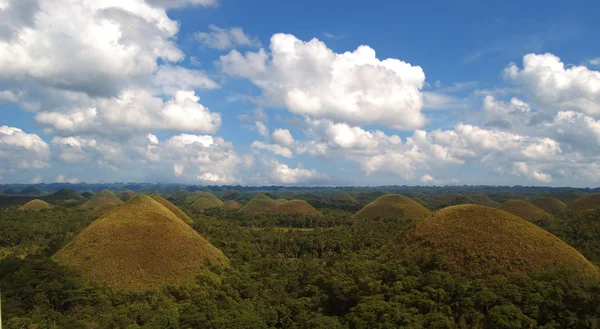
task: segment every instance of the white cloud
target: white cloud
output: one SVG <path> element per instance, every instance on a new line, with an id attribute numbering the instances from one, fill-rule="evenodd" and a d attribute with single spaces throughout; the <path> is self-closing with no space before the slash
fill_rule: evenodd
<path id="1" fill-rule="evenodd" d="M 80 183 L 80 180 L 76 178 L 69 178 L 62 174 L 61 174 L 57 176 L 55 180 L 58 183 L 66 183 L 75 184 Z"/>
<path id="2" fill-rule="evenodd" d="M 308 185 L 329 183 L 331 179 L 328 175 L 319 173 L 314 170 L 297 167 L 298 168 L 292 168 L 285 164 L 279 162 L 275 159 L 264 158 L 261 164 L 266 177 L 269 183 L 276 184 L 283 184 L 287 185 L 294 184 L 306 184 Z"/>
<path id="3" fill-rule="evenodd" d="M 188 6 L 216 6 L 219 2 L 216 0 L 144 0 L 148 3 L 154 6 L 165 8 L 174 8 Z"/>
<path id="4" fill-rule="evenodd" d="M 272 138 L 274 142 L 278 144 L 283 146 L 290 147 L 294 146 L 295 141 L 293 137 L 288 129 L 275 129 L 272 134 Z"/>
<path id="5" fill-rule="evenodd" d="M 182 90 L 203 89 L 216 89 L 220 87 L 218 83 L 208 77 L 205 72 L 197 70 L 193 70 L 177 66 L 167 65 L 161 65 L 153 76 L 153 81 L 154 85 L 162 89 L 164 93 L 173 95 Z"/>
<path id="6" fill-rule="evenodd" d="M 258 38 L 252 37 L 245 33 L 241 27 L 233 27 L 228 29 L 220 28 L 211 24 L 209 27 L 210 32 L 198 32 L 194 34 L 194 37 L 202 44 L 207 47 L 215 49 L 224 50 L 236 48 L 241 46 L 250 47 L 262 47 L 261 43 Z"/>
<path id="7" fill-rule="evenodd" d="M 268 137 L 269 133 L 268 129 L 264 123 L 259 121 L 258 120 L 255 124 L 256 129 L 259 135 L 263 137 Z"/>
<path id="8" fill-rule="evenodd" d="M 209 112 L 211 111 L 199 103 L 200 99 L 193 91 L 179 91 L 167 102 L 144 91 L 126 91 L 117 99 L 101 99 L 95 102 L 92 107 L 74 109 L 68 112 L 39 112 L 35 118 L 38 123 L 49 126 L 52 132 L 63 135 L 69 135 L 85 133 L 110 134 L 117 132 L 124 134 L 130 134 L 137 130 L 152 130 L 185 131 L 201 133 L 215 133 L 221 126 L 221 114 Z"/>
<path id="9" fill-rule="evenodd" d="M 600 72 L 591 70 L 584 66 L 571 66 L 567 68 L 560 58 L 550 53 L 544 54 L 528 54 L 523 57 L 523 68 L 519 69 L 516 64 L 512 63 L 505 69 L 505 77 L 521 86 L 531 102 L 537 106 L 540 111 L 557 112 L 561 110 L 567 111 L 571 110 L 580 111 L 588 115 L 596 116 L 600 115 Z"/>
<path id="10" fill-rule="evenodd" d="M 428 174 L 424 174 L 420 179 L 421 182 L 427 185 L 438 185 L 456 184 L 459 182 L 458 179 L 453 178 L 448 180 L 438 179 L 436 179 L 432 176 Z"/>
<path id="11" fill-rule="evenodd" d="M 254 141 L 250 146 L 252 149 L 261 150 L 265 150 L 281 156 L 286 158 L 290 158 L 294 157 L 292 152 L 289 148 L 285 147 L 275 144 L 269 144 L 262 142 L 258 141 Z"/>
<path id="12" fill-rule="evenodd" d="M 551 175 L 541 172 L 531 167 L 524 162 L 515 162 L 513 165 L 513 173 L 519 176 L 523 175 L 529 178 L 542 183 L 548 183 L 552 181 Z"/>
<path id="13" fill-rule="evenodd" d="M 173 167 L 173 171 L 175 176 L 178 177 L 182 176 L 184 172 L 185 168 L 183 165 L 178 164 L 174 164 Z"/>
<path id="14" fill-rule="evenodd" d="M 42 179 L 40 175 L 39 174 L 37 175 L 31 180 L 31 184 L 38 184 L 42 182 Z"/>
<path id="15" fill-rule="evenodd" d="M 397 129 L 408 130 L 424 126 L 425 119 L 421 112 L 423 105 L 423 97 L 420 91 L 424 84 L 425 74 L 421 68 L 396 59 L 379 60 L 373 49 L 367 46 L 361 46 L 353 52 L 335 53 L 322 42 L 316 39 L 304 42 L 289 34 L 276 34 L 271 38 L 270 55 L 262 49 L 257 52 L 249 52 L 244 55 L 235 50 L 219 58 L 222 71 L 230 75 L 249 79 L 263 90 L 263 95 L 276 107 L 285 105 L 292 113 L 307 115 L 314 118 L 326 118 L 338 122 L 356 125 L 371 124 L 381 124 Z"/>
<path id="16" fill-rule="evenodd" d="M 48 144 L 41 139 L 37 134 L 29 134 L 18 128 L 6 126 L 0 126 L 0 161 L 5 169 L 41 169 L 49 166 L 48 162 L 50 153 Z"/>

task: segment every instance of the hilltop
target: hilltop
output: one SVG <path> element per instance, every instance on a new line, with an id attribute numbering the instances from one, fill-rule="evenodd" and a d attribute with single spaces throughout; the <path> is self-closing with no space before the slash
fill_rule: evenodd
<path id="1" fill-rule="evenodd" d="M 75 190 L 71 188 L 62 188 L 56 192 L 45 197 L 44 198 L 44 199 L 49 200 L 67 200 L 71 199 L 76 200 L 84 200 L 85 198 Z"/>
<path id="2" fill-rule="evenodd" d="M 120 193 L 119 198 L 121 201 L 125 202 L 131 199 L 137 195 L 137 193 L 133 191 L 129 190 L 125 190 Z"/>
<path id="3" fill-rule="evenodd" d="M 490 207 L 494 207 L 496 204 L 496 202 L 487 196 L 482 194 L 466 194 L 468 195 L 464 195 L 474 204 L 477 204 Z"/>
<path id="4" fill-rule="evenodd" d="M 114 203 L 116 205 L 120 205 L 124 203 L 113 193 L 105 189 L 97 193 L 93 196 L 85 203 L 79 209 L 86 210 L 94 210 L 101 206 L 101 205 L 105 203 L 110 202 Z"/>
<path id="5" fill-rule="evenodd" d="M 179 189 L 172 194 L 171 197 L 176 200 L 183 200 L 187 198 L 190 194 L 191 193 L 184 189 Z"/>
<path id="6" fill-rule="evenodd" d="M 259 194 L 242 207 L 241 207 L 239 211 L 244 213 L 251 214 L 276 213 L 278 206 L 279 208 L 279 203 L 264 194 Z"/>
<path id="7" fill-rule="evenodd" d="M 576 250 L 545 230 L 515 215 L 496 209 L 478 205 L 460 205 L 442 209 L 425 219 L 416 222 L 416 226 L 404 238 L 397 241 L 391 246 L 392 253 L 400 252 L 421 262 L 431 260 L 434 256 L 442 269 L 463 273 L 477 277 L 499 273 L 529 273 L 535 270 L 542 270 L 554 266 L 570 268 L 588 274 L 598 275 L 598 269 Z"/>
<path id="8" fill-rule="evenodd" d="M 569 204 L 567 209 L 574 212 L 582 212 L 588 210 L 592 210 L 600 208 L 600 193 L 595 193 L 586 195 L 585 195 L 575 200 Z"/>
<path id="9" fill-rule="evenodd" d="M 35 199 L 28 202 L 22 206 L 18 208 L 18 210 L 25 211 L 38 211 L 52 208 L 52 206 L 46 202 L 38 199 Z"/>
<path id="10" fill-rule="evenodd" d="M 42 191 L 37 188 L 33 186 L 30 186 L 20 191 L 19 194 L 24 195 L 41 195 L 42 193 Z"/>
<path id="11" fill-rule="evenodd" d="M 432 213 L 429 210 L 414 200 L 398 194 L 389 194 L 381 196 L 361 209 L 359 212 L 354 215 L 354 218 L 359 219 L 381 219 L 404 218 L 411 218 L 415 219 L 422 218 Z"/>
<path id="12" fill-rule="evenodd" d="M 186 198 L 186 202 L 191 205 L 191 208 L 196 211 L 203 211 L 207 209 L 217 208 L 223 206 L 223 202 L 210 192 L 200 191 L 194 191 L 190 196 Z"/>
<path id="13" fill-rule="evenodd" d="M 320 215 L 320 212 L 305 201 L 301 200 L 291 200 L 280 204 L 276 212 L 283 214 L 293 214 L 314 215 Z"/>
<path id="14" fill-rule="evenodd" d="M 161 196 L 157 194 L 151 194 L 150 197 L 168 209 L 175 214 L 175 215 L 186 223 L 190 225 L 193 223 L 193 222 L 190 217 L 173 204 L 166 199 Z"/>
<path id="15" fill-rule="evenodd" d="M 529 221 L 542 219 L 543 220 L 548 219 L 553 216 L 538 207 L 527 201 L 521 200 L 509 200 L 499 205 L 497 209 L 505 211 L 520 217 Z"/>
<path id="16" fill-rule="evenodd" d="M 545 211 L 549 213 L 560 213 L 567 209 L 567 205 L 561 201 L 555 198 L 549 197 L 538 197 L 532 201 L 532 204 Z"/>
<path id="17" fill-rule="evenodd" d="M 242 206 L 236 201 L 234 200 L 228 200 L 223 203 L 223 208 L 225 209 L 229 209 L 233 210 L 238 209 Z"/>
<path id="18" fill-rule="evenodd" d="M 61 263 L 72 268 L 86 280 L 100 283 L 123 290 L 150 290 L 194 279 L 201 271 L 207 268 L 207 264 L 222 265 L 227 263 L 226 257 L 216 248 L 168 209 L 145 194 L 138 196 L 93 222 L 69 243 L 55 254 L 55 258 Z"/>

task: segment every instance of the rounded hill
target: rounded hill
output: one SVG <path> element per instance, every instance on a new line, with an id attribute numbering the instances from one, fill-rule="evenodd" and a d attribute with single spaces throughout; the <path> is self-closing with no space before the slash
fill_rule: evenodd
<path id="1" fill-rule="evenodd" d="M 468 194 L 465 196 L 475 204 L 483 205 L 485 206 L 492 207 L 496 205 L 496 202 L 487 196 L 482 194 Z"/>
<path id="2" fill-rule="evenodd" d="M 254 198 L 247 203 L 242 207 L 241 207 L 239 211 L 244 213 L 251 214 L 276 213 L 278 206 L 279 208 L 279 203 L 271 198 L 264 194 L 259 194 Z"/>
<path id="3" fill-rule="evenodd" d="M 448 207 L 438 211 L 434 215 L 417 222 L 415 228 L 407 233 L 405 238 L 392 245 L 392 250 L 402 249 L 405 256 L 411 257 L 421 262 L 431 260 L 433 255 L 442 269 L 463 273 L 474 276 L 492 275 L 498 273 L 529 273 L 536 270 L 543 270 L 549 267 L 566 267 L 593 275 L 598 275 L 598 269 L 576 250 L 545 230 L 515 215 L 496 209 L 478 205 L 460 205 Z"/>
<path id="4" fill-rule="evenodd" d="M 566 210 L 567 206 L 566 204 L 559 200 L 555 198 L 549 197 L 538 197 L 532 201 L 532 204 L 545 211 L 549 213 L 558 213 L 563 211 Z"/>
<path id="5" fill-rule="evenodd" d="M 223 203 L 223 207 L 224 209 L 228 209 L 235 210 L 240 208 L 241 206 L 237 201 L 233 200 L 228 200 Z"/>
<path id="6" fill-rule="evenodd" d="M 600 208 L 600 193 L 596 193 L 592 194 L 588 194 L 581 197 L 575 200 L 568 205 L 568 210 L 575 212 L 583 212 L 588 210 L 592 210 Z"/>
<path id="7" fill-rule="evenodd" d="M 533 204 L 527 201 L 523 200 L 507 200 L 496 208 L 510 213 L 520 217 L 529 221 L 539 219 L 548 219 L 552 217 L 552 215 L 537 207 Z"/>
<path id="8" fill-rule="evenodd" d="M 223 202 L 210 192 L 200 191 L 195 191 L 186 198 L 186 202 L 191 205 L 191 208 L 196 211 L 203 211 L 207 209 L 222 207 Z"/>
<path id="9" fill-rule="evenodd" d="M 120 193 L 119 197 L 121 201 L 125 202 L 131 199 L 137 195 L 138 194 L 133 191 L 129 190 L 125 190 Z"/>
<path id="10" fill-rule="evenodd" d="M 43 200 L 35 199 L 28 202 L 22 206 L 18 208 L 18 210 L 23 211 L 38 211 L 52 208 L 52 206 Z"/>
<path id="11" fill-rule="evenodd" d="M 144 194 L 138 196 L 93 222 L 69 243 L 55 254 L 55 258 L 61 263 L 72 268 L 86 280 L 100 283 L 123 290 L 150 290 L 166 286 L 171 283 L 179 283 L 194 279 L 198 273 L 206 268 L 207 264 L 226 265 L 227 259 L 220 251 L 164 206 Z"/>
<path id="12" fill-rule="evenodd" d="M 103 204 L 109 202 L 116 203 L 114 204 L 119 205 L 124 203 L 113 193 L 105 189 L 100 191 L 94 195 L 85 203 L 79 209 L 86 210 L 95 210 Z"/>
<path id="13" fill-rule="evenodd" d="M 388 194 L 379 197 L 374 201 L 368 204 L 355 214 L 353 218 L 360 219 L 382 219 L 405 218 L 411 218 L 416 219 L 424 217 L 432 213 L 429 210 L 414 200 L 398 194 Z"/>
<path id="14" fill-rule="evenodd" d="M 45 197 L 45 199 L 50 200 L 67 200 L 71 199 L 76 200 L 81 200 L 85 199 L 84 197 L 75 190 L 71 188 L 61 188 L 61 189 L 54 193 Z"/>
<path id="15" fill-rule="evenodd" d="M 314 215 L 320 215 L 321 213 L 316 209 L 305 201 L 303 200 L 290 200 L 279 205 L 277 209 L 277 213 L 286 214 L 293 214 Z"/>
<path id="16" fill-rule="evenodd" d="M 191 225 L 193 222 L 189 216 L 172 203 L 163 197 L 157 194 L 151 194 L 150 197 L 168 209 L 178 217 L 186 223 Z"/>

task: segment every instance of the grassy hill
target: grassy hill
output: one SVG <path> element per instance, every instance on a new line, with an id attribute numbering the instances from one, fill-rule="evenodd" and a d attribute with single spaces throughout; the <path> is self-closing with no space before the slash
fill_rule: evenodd
<path id="1" fill-rule="evenodd" d="M 320 212 L 305 201 L 301 200 L 290 200 L 279 205 L 276 212 L 283 214 L 293 214 L 314 215 L 320 215 Z"/>
<path id="2" fill-rule="evenodd" d="M 237 201 L 233 200 L 228 200 L 223 203 L 223 208 L 226 209 L 233 209 L 231 210 L 239 209 L 241 206 Z"/>
<path id="3" fill-rule="evenodd" d="M 95 195 L 96 194 L 92 191 L 88 191 L 90 190 L 83 192 L 81 194 L 82 198 L 83 197 L 87 199 L 88 199 Z"/>
<path id="4" fill-rule="evenodd" d="M 466 194 L 465 196 L 470 200 L 471 200 L 473 204 L 476 204 L 490 207 L 494 207 L 496 204 L 496 202 L 487 196 L 482 194 Z"/>
<path id="5" fill-rule="evenodd" d="M 52 206 L 46 202 L 38 199 L 35 199 L 28 202 L 22 206 L 18 208 L 18 210 L 25 211 L 38 211 L 52 208 Z"/>
<path id="6" fill-rule="evenodd" d="M 351 195 L 349 193 L 343 192 L 344 193 L 340 193 L 337 198 L 339 199 L 337 200 L 352 202 L 357 202 L 357 200 Z"/>
<path id="7" fill-rule="evenodd" d="M 209 192 L 203 191 L 194 191 L 187 197 L 185 201 L 189 204 L 191 205 L 192 204 L 199 199 L 202 198 L 206 199 L 213 203 L 218 204 L 222 204 L 222 201 L 213 194 Z"/>
<path id="8" fill-rule="evenodd" d="M 540 219 L 542 220 L 549 219 L 553 216 L 529 202 L 524 200 L 507 200 L 496 208 L 510 213 L 520 217 L 529 221 Z"/>
<path id="9" fill-rule="evenodd" d="M 532 204 L 545 211 L 552 214 L 563 212 L 567 207 L 567 205 L 561 201 L 555 198 L 549 197 L 539 197 L 531 201 Z"/>
<path id="10" fill-rule="evenodd" d="M 56 192 L 45 197 L 44 198 L 45 200 L 52 201 L 67 200 L 71 199 L 76 200 L 84 200 L 85 198 L 75 190 L 71 188 L 62 188 Z"/>
<path id="11" fill-rule="evenodd" d="M 120 205 L 114 202 L 108 201 L 109 202 L 105 202 L 98 206 L 93 209 L 94 216 L 101 217 L 105 215 Z"/>
<path id="12" fill-rule="evenodd" d="M 596 193 L 592 194 L 588 194 L 581 197 L 575 200 L 568 205 L 567 209 L 574 212 L 582 212 L 587 210 L 591 210 L 600 208 L 600 193 Z"/>
<path id="13" fill-rule="evenodd" d="M 420 262 L 435 261 L 442 269 L 463 273 L 477 277 L 499 273 L 527 273 L 552 267 L 565 267 L 589 274 L 598 275 L 598 269 L 576 250 L 545 230 L 515 215 L 496 209 L 478 205 L 460 205 L 446 208 L 438 211 L 432 216 L 416 222 L 416 227 L 407 234 L 404 238 L 394 242 L 391 247 L 392 253 L 397 252 L 404 253 L 404 257 L 413 257 Z"/>
<path id="14" fill-rule="evenodd" d="M 203 192 L 197 191 L 199 196 L 191 203 L 191 207 L 193 210 L 201 212 L 205 210 L 210 209 L 218 208 L 223 206 L 223 202 L 211 193 L 207 192 Z M 190 200 L 196 192 L 195 192 L 186 200 Z"/>
<path id="15" fill-rule="evenodd" d="M 125 202 L 131 199 L 137 195 L 138 194 L 133 191 L 129 190 L 125 190 L 120 193 L 119 198 L 121 201 Z"/>
<path id="16" fill-rule="evenodd" d="M 416 219 L 424 217 L 432 213 L 429 210 L 414 200 L 398 194 L 389 194 L 381 196 L 361 209 L 359 212 L 354 215 L 354 218 L 359 219 L 379 219 L 402 218 L 412 218 Z"/>
<path id="17" fill-rule="evenodd" d="M 70 267 L 78 273 L 86 280 L 100 283 L 123 290 L 151 290 L 163 287 L 171 283 L 176 284 L 193 279 L 209 264 L 226 264 L 227 260 L 221 251 L 216 248 L 168 209 L 148 196 L 138 195 L 133 199 L 93 222 L 69 243 L 55 254 L 55 258 L 61 263 Z"/>
<path id="18" fill-rule="evenodd" d="M 172 203 L 168 201 L 168 200 L 157 194 L 151 194 L 150 197 L 168 209 L 175 214 L 175 215 L 186 223 L 191 225 L 193 222 L 189 216 L 182 211 L 176 206 Z"/>
<path id="19" fill-rule="evenodd" d="M 42 193 L 42 191 L 37 188 L 33 186 L 30 186 L 20 191 L 19 194 L 24 195 L 41 195 Z"/>
<path id="20" fill-rule="evenodd" d="M 183 200 L 190 196 L 190 192 L 184 189 L 179 189 L 172 194 L 171 197 L 176 200 Z"/>
<path id="21" fill-rule="evenodd" d="M 124 203 L 113 193 L 105 189 L 100 191 L 93 196 L 85 203 L 79 209 L 86 210 L 95 210 L 103 204 L 109 202 L 116 203 L 114 204 L 119 205 Z"/>
<path id="22" fill-rule="evenodd" d="M 239 211 L 244 213 L 251 214 L 276 213 L 278 206 L 279 208 L 279 203 L 264 194 L 259 194 L 242 207 L 241 207 Z"/>

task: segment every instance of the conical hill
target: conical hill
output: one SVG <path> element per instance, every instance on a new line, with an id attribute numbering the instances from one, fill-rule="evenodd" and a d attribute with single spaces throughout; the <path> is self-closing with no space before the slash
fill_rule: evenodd
<path id="1" fill-rule="evenodd" d="M 157 194 L 151 194 L 150 197 L 168 209 L 175 214 L 175 215 L 186 223 L 191 225 L 193 222 L 189 216 L 182 211 L 176 206 L 172 203 L 163 197 Z"/>
<path id="2" fill-rule="evenodd" d="M 119 205 L 124 203 L 113 193 L 105 189 L 100 191 L 93 196 L 85 203 L 79 209 L 86 210 L 95 210 L 103 204 L 109 202 L 116 203 L 114 204 Z"/>
<path id="3" fill-rule="evenodd" d="M 228 261 L 221 251 L 216 248 L 168 209 L 147 195 L 137 195 L 136 197 L 93 222 L 54 256 L 59 262 L 72 268 L 86 280 L 100 283 L 123 290 L 150 290 L 168 285 L 194 279 L 200 271 L 205 270 L 208 264 L 224 264 Z"/>
<path id="4" fill-rule="evenodd" d="M 38 199 L 35 199 L 28 202 L 22 206 L 18 208 L 18 210 L 23 211 L 38 211 L 52 208 L 52 206 L 46 202 Z"/>
<path id="5" fill-rule="evenodd" d="M 598 275 L 598 269 L 576 250 L 549 232 L 519 217 L 504 211 L 479 205 L 460 205 L 445 208 L 422 220 L 416 222 L 415 228 L 408 232 L 404 239 L 400 239 L 392 244 L 392 251 L 403 251 L 403 257 L 412 257 L 419 262 L 431 260 L 434 255 L 440 267 L 445 270 L 465 273 L 476 277 L 501 273 L 529 273 L 536 270 L 542 270 L 552 267 L 564 267 L 574 269 L 589 274 Z"/>
<path id="6" fill-rule="evenodd" d="M 539 219 L 548 219 L 553 216 L 538 207 L 527 201 L 523 200 L 509 200 L 498 206 L 498 209 L 508 212 L 520 217 L 529 221 Z"/>
<path id="7" fill-rule="evenodd" d="M 399 194 L 387 194 L 380 197 L 363 207 L 359 212 L 354 215 L 354 218 L 359 219 L 382 219 L 405 218 L 411 218 L 416 219 L 424 217 L 432 213 L 429 210 L 419 203 L 414 200 Z"/>
<path id="8" fill-rule="evenodd" d="M 583 212 L 588 210 L 592 210 L 600 208 L 600 193 L 595 193 L 593 194 L 588 194 L 581 197 L 575 200 L 568 205 L 568 210 L 579 213 L 579 212 Z"/>
<path id="9" fill-rule="evenodd" d="M 552 214 L 559 213 L 563 211 L 567 208 L 567 205 L 561 201 L 555 198 L 551 197 L 538 197 L 532 201 L 532 204 L 545 211 Z"/>

